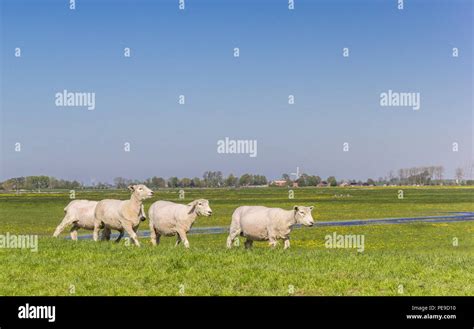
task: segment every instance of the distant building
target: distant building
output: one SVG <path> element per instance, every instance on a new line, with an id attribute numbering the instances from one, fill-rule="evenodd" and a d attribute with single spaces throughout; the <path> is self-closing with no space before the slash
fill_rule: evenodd
<path id="1" fill-rule="evenodd" d="M 329 186 L 328 182 L 324 181 L 322 181 L 316 186 L 321 187 L 325 187 Z"/>
<path id="2" fill-rule="evenodd" d="M 275 180 L 271 183 L 273 183 L 273 185 L 281 187 L 287 186 L 288 184 L 286 180 Z"/>

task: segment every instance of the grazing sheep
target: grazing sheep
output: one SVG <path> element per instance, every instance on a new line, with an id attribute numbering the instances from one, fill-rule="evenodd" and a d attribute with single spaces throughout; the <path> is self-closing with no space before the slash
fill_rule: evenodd
<path id="1" fill-rule="evenodd" d="M 80 228 L 88 230 L 93 230 L 94 228 L 95 215 L 94 215 L 96 206 L 98 203 L 98 201 L 81 200 L 73 200 L 64 208 L 65 216 L 61 222 L 57 227 L 53 235 L 54 237 L 58 237 L 60 233 L 64 230 L 66 226 L 71 225 L 70 235 L 72 240 L 77 241 L 77 232 Z M 140 218 L 143 222 L 146 218 L 145 211 L 143 205 L 142 205 L 140 213 Z M 108 233 L 104 230 L 102 237 L 110 240 L 110 229 Z M 118 241 L 119 239 L 115 240 Z"/>
<path id="2" fill-rule="evenodd" d="M 172 236 L 177 235 L 176 247 L 182 240 L 185 247 L 189 249 L 189 242 L 186 235 L 192 226 L 197 216 L 209 216 L 213 213 L 209 205 L 209 201 L 204 199 L 198 199 L 186 205 L 165 201 L 158 201 L 152 204 L 149 209 L 149 220 L 151 239 L 152 244 L 155 245 L 159 244 L 161 235 L 168 236 Z"/>
<path id="3" fill-rule="evenodd" d="M 107 235 L 110 236 L 110 230 L 117 230 L 121 233 L 117 241 L 119 241 L 123 235 L 125 230 L 129 235 L 135 244 L 135 245 L 140 246 L 136 232 L 140 222 L 140 215 L 142 208 L 143 200 L 153 197 L 153 191 L 144 185 L 140 184 L 127 187 L 132 193 L 130 200 L 114 200 L 108 199 L 100 201 L 97 205 L 95 211 L 94 230 L 93 237 L 94 241 L 98 241 L 100 228 L 104 227 L 104 236 L 107 240 Z"/>
<path id="4" fill-rule="evenodd" d="M 234 211 L 230 228 L 230 233 L 227 239 L 227 248 L 232 248 L 232 244 L 239 234 L 247 238 L 245 244 L 245 248 L 251 248 L 254 241 L 269 241 L 270 246 L 275 247 L 278 239 L 284 239 L 284 250 L 290 247 L 289 235 L 294 224 L 300 224 L 311 227 L 314 223 L 311 212 L 314 207 L 294 206 L 293 210 L 286 210 L 279 208 L 270 208 L 262 206 L 241 206 Z"/>

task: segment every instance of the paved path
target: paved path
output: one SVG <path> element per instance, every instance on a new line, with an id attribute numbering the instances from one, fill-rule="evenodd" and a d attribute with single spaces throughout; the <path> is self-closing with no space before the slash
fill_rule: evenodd
<path id="1" fill-rule="evenodd" d="M 389 224 L 403 224 L 417 222 L 439 223 L 450 222 L 474 221 L 474 212 L 457 212 L 455 213 L 448 213 L 451 215 L 419 217 L 397 218 L 373 219 L 357 220 L 335 221 L 316 222 L 313 227 L 336 226 L 359 226 L 366 225 Z M 222 234 L 228 232 L 228 227 L 195 227 L 190 230 L 189 234 Z M 151 233 L 148 231 L 139 231 L 138 235 L 142 237 L 148 237 Z M 92 239 L 92 234 L 78 236 L 78 239 Z M 110 235 L 113 240 L 118 236 L 118 233 Z M 70 239 L 69 235 L 66 239 Z M 298 228 L 300 225 L 296 225 Z"/>

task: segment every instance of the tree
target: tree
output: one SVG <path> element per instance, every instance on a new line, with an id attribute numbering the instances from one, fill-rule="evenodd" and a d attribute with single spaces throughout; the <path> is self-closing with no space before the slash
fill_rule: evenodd
<path id="1" fill-rule="evenodd" d="M 179 186 L 185 188 L 190 187 L 191 185 L 191 179 L 187 178 L 182 178 L 179 183 Z"/>
<path id="2" fill-rule="evenodd" d="M 317 176 L 310 176 L 310 178 L 308 180 L 308 186 L 317 186 L 322 181 L 321 177 Z"/>
<path id="3" fill-rule="evenodd" d="M 429 174 L 430 179 L 431 181 L 434 177 L 435 167 L 433 166 L 429 166 L 427 169 L 427 170 Z"/>
<path id="4" fill-rule="evenodd" d="M 441 181 L 443 178 L 444 169 L 443 166 L 436 166 L 434 170 L 434 174 L 437 180 Z"/>
<path id="5" fill-rule="evenodd" d="M 0 184 L 1 187 L 6 190 L 14 190 L 14 189 L 18 190 L 26 188 L 26 178 L 24 177 L 15 177 L 17 178 L 12 178 L 5 181 Z"/>
<path id="6" fill-rule="evenodd" d="M 48 188 L 49 186 L 49 177 L 45 176 L 28 176 L 26 182 L 27 180 L 27 185 L 28 185 L 30 189 L 37 189 Z"/>
<path id="7" fill-rule="evenodd" d="M 399 169 L 398 172 L 399 180 L 400 184 L 404 184 L 405 182 L 405 169 Z"/>
<path id="8" fill-rule="evenodd" d="M 111 187 L 110 184 L 101 182 L 100 181 L 96 184 L 96 188 L 99 189 L 107 189 Z"/>
<path id="9" fill-rule="evenodd" d="M 200 178 L 199 177 L 195 177 L 192 179 L 191 186 L 192 187 L 202 187 L 203 184 Z"/>
<path id="10" fill-rule="evenodd" d="M 162 188 L 166 187 L 166 182 L 164 178 L 160 177 L 157 177 L 155 176 L 151 178 L 151 186 L 154 188 Z"/>
<path id="11" fill-rule="evenodd" d="M 393 182 L 392 181 L 395 177 L 393 170 L 390 170 L 388 176 L 388 177 L 389 182 Z"/>
<path id="12" fill-rule="evenodd" d="M 178 187 L 179 183 L 179 181 L 178 177 L 173 176 L 168 179 L 168 187 L 174 188 Z"/>
<path id="13" fill-rule="evenodd" d="M 331 176 L 327 178 L 327 181 L 330 186 L 337 186 L 337 181 L 335 177 L 333 176 Z"/>
<path id="14" fill-rule="evenodd" d="M 238 185 L 238 178 L 236 177 L 231 173 L 226 179 L 225 181 L 225 185 L 229 187 L 234 187 Z"/>
<path id="15" fill-rule="evenodd" d="M 16 179 L 15 177 L 16 184 L 16 188 L 19 189 L 25 188 L 26 178 L 24 177 L 17 177 Z"/>
<path id="16" fill-rule="evenodd" d="M 456 168 L 455 173 L 455 177 L 458 184 L 460 185 L 463 179 L 464 175 L 464 171 L 463 169 L 459 167 L 460 168 Z"/>
<path id="17" fill-rule="evenodd" d="M 239 185 L 242 186 L 249 186 L 252 182 L 252 176 L 249 174 L 245 174 L 241 176 L 239 180 Z"/>
<path id="18" fill-rule="evenodd" d="M 63 182 L 62 180 L 59 180 L 54 177 L 49 177 L 49 187 L 53 189 L 60 188 Z"/>
<path id="19" fill-rule="evenodd" d="M 2 183 L 2 188 L 8 191 L 15 190 L 13 189 L 18 189 L 17 185 L 16 184 L 14 179 L 8 179 Z"/>
<path id="20" fill-rule="evenodd" d="M 117 189 L 123 189 L 127 187 L 131 182 L 131 180 L 121 177 L 117 177 L 115 178 L 114 179 L 114 184 Z"/>
<path id="21" fill-rule="evenodd" d="M 301 187 L 307 186 L 308 178 L 310 176 L 306 175 L 308 174 L 302 173 L 299 177 L 295 182 Z"/>
<path id="22" fill-rule="evenodd" d="M 367 184 L 370 185 L 375 185 L 375 181 L 373 179 L 369 178 L 367 181 Z"/>
<path id="23" fill-rule="evenodd" d="M 203 175 L 203 177 L 204 183 L 206 187 L 218 187 L 222 186 L 224 182 L 222 172 L 220 171 L 214 171 L 216 172 L 210 171 L 206 171 Z"/>
<path id="24" fill-rule="evenodd" d="M 210 184 L 210 182 L 212 178 L 212 172 L 208 171 L 206 171 L 205 173 L 204 171 L 203 178 L 203 182 L 204 186 L 209 187 L 210 187 L 211 182 Z"/>
<path id="25" fill-rule="evenodd" d="M 261 185 L 265 185 L 267 184 L 267 180 L 265 176 L 263 175 L 249 175 L 252 176 L 252 181 L 251 185 L 259 186 Z"/>

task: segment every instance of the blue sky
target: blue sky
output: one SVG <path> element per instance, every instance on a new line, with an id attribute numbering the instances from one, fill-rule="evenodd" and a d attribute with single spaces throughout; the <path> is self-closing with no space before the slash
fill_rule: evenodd
<path id="1" fill-rule="evenodd" d="M 2 128 L 0 180 L 17 176 L 43 174 L 86 182 L 109 181 L 118 176 L 141 179 L 153 176 L 201 176 L 205 170 L 220 170 L 227 174 L 260 173 L 275 179 L 299 166 L 302 171 L 326 177 L 365 179 L 385 176 L 390 169 L 426 165 L 444 165 L 447 177 L 452 177 L 456 167 L 467 165 L 473 158 L 473 138 L 472 0 L 405 0 L 405 10 L 399 11 L 395 0 L 332 0 L 295 0 L 295 10 L 289 12 L 286 1 L 187 0 L 185 11 L 178 10 L 178 0 L 132 1 L 78 0 L 74 11 L 69 10 L 67 1 L 3 0 L 1 10 Z M 380 93 L 390 90 L 402 92 L 421 92 L 421 109 L 417 112 L 407 108 L 384 108 L 379 105 Z M 56 107 L 54 95 L 63 90 L 96 93 L 96 110 Z M 217 153 L 217 141 L 225 138 L 258 140 L 258 156 Z M 131 47 L 132 57 L 124 58 L 124 47 Z M 177 104 L 180 93 L 186 96 L 186 105 Z M 233 47 L 240 47 L 240 58 L 233 58 Z M 348 59 L 341 56 L 344 46 L 351 50 Z M 452 58 L 452 47 L 459 47 L 459 57 Z M 22 152 L 14 152 L 15 142 L 21 142 Z M 459 152 L 452 152 L 452 142 L 459 142 Z M 295 95 L 295 105 L 288 105 L 289 94 Z M 15 47 L 21 48 L 22 57 L 14 57 Z M 131 152 L 124 152 L 123 144 L 131 143 Z M 343 152 L 343 142 L 349 142 L 349 152 Z"/>

